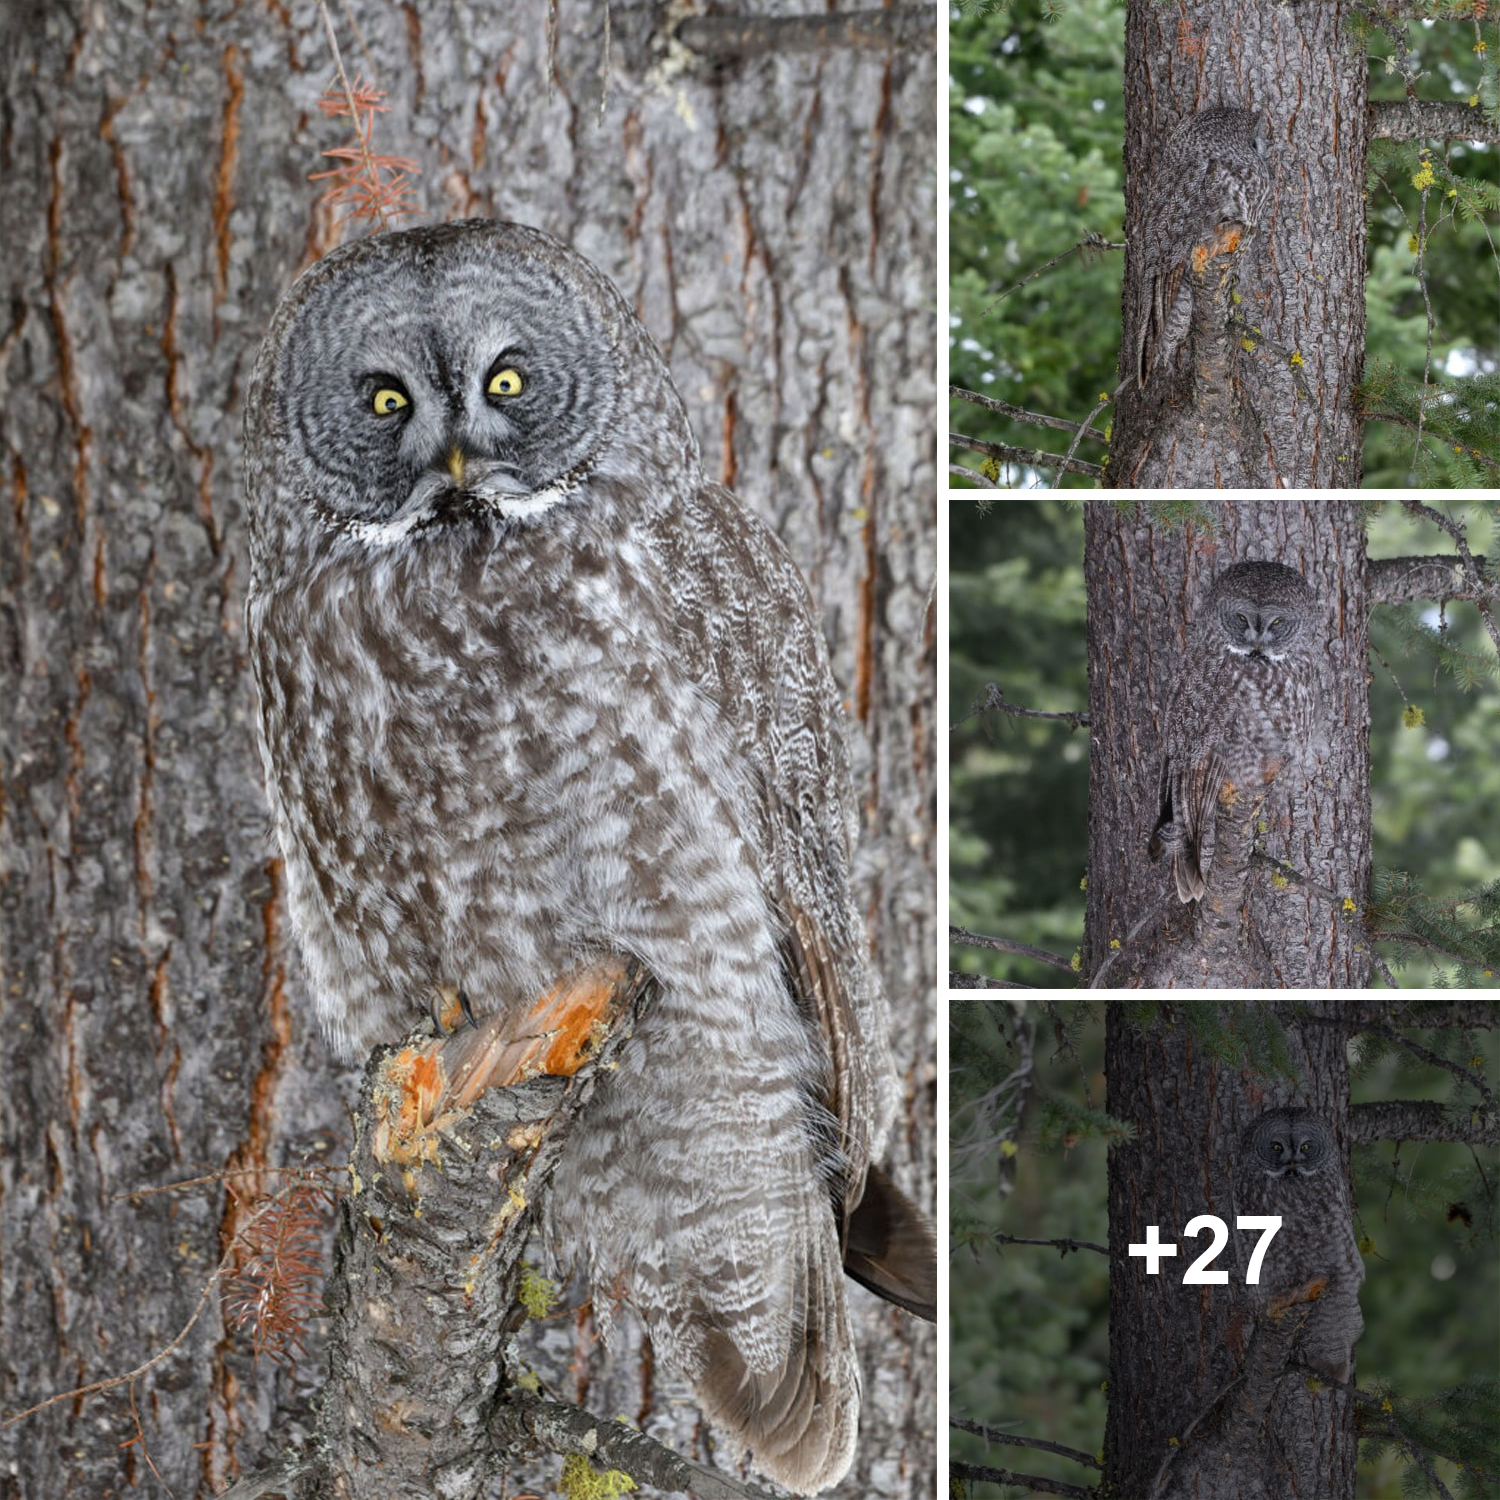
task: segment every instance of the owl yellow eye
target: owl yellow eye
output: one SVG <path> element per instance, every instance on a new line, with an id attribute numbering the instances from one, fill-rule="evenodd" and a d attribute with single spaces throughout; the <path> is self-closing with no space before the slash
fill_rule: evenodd
<path id="1" fill-rule="evenodd" d="M 372 400 L 372 410 L 379 415 L 387 415 L 392 414 L 408 406 L 409 398 L 401 390 L 388 386 L 382 386 L 375 391 Z"/>
<path id="2" fill-rule="evenodd" d="M 496 372 L 490 377 L 487 387 L 487 394 L 494 397 L 512 397 L 520 394 L 525 386 L 520 372 L 513 368 L 507 367 Z"/>

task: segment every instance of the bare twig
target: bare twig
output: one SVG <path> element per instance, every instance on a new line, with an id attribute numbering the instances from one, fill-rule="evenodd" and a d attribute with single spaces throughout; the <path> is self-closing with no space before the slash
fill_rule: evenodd
<path id="1" fill-rule="evenodd" d="M 1068 1497 L 1072 1500 L 1097 1500 L 1094 1490 L 1043 1477 L 951 1460 L 949 1467 L 951 1476 L 965 1481 L 1017 1485 L 1039 1492 Z"/>
<path id="2" fill-rule="evenodd" d="M 1007 989 L 1029 990 L 1036 987 L 1016 982 L 956 971 L 949 971 L 948 982 L 948 990 L 972 990 Z"/>
<path id="3" fill-rule="evenodd" d="M 215 1269 L 204 1284 L 192 1313 L 175 1337 L 148 1359 L 130 1371 L 58 1393 L 4 1419 L 0 1424 L 0 1429 L 8 1428 L 41 1411 L 64 1401 L 73 1401 L 124 1385 L 130 1385 L 169 1358 L 182 1344 L 208 1305 L 215 1287 L 236 1259 L 245 1233 L 273 1210 L 285 1195 L 294 1190 L 295 1182 L 264 1201 L 239 1230 Z"/>
<path id="4" fill-rule="evenodd" d="M 987 1443 L 1004 1444 L 1026 1447 L 1055 1454 L 1095 1469 L 1102 1469 L 1102 1465 L 1090 1454 L 1045 1440 L 1009 1434 L 968 1419 L 950 1416 L 950 1427 L 982 1437 Z"/>
<path id="5" fill-rule="evenodd" d="M 329 1178 L 346 1170 L 344 1165 L 315 1167 L 288 1167 L 282 1168 L 262 1166 L 214 1172 L 200 1176 L 151 1187 L 143 1187 L 111 1195 L 109 1202 L 121 1202 L 213 1184 L 226 1183 L 232 1179 L 247 1176 L 290 1176 L 303 1181 L 311 1181 L 326 1184 Z"/>
<path id="6" fill-rule="evenodd" d="M 1112 393 L 1103 393 L 1098 400 L 1073 438 L 1063 457 L 1062 463 L 1052 488 L 1060 487 L 1064 470 L 1072 461 L 1078 445 L 1086 431 L 1091 433 L 1093 420 L 1109 403 L 1112 398 Z M 1122 387 L 1117 386 L 1115 394 Z"/>
<path id="7" fill-rule="evenodd" d="M 1047 427 L 1084 435 L 1102 443 L 1109 442 L 1104 433 L 1075 422 L 1043 414 L 1031 412 L 998 399 L 975 392 L 959 386 L 949 385 L 949 396 L 1025 424 Z"/>
<path id="8" fill-rule="evenodd" d="M 1090 725 L 1089 713 L 1082 711 L 1045 711 L 1025 708 L 1010 703 L 996 684 L 989 683 L 983 696 L 976 697 L 969 713 L 949 727 L 950 733 L 971 719 L 993 712 L 1018 717 L 1063 721 L 1073 730 Z"/>
<path id="9" fill-rule="evenodd" d="M 1100 1244 L 1067 1238 L 1057 1239 L 1050 1239 L 1015 1237 L 996 1232 L 989 1237 L 997 1244 L 1012 1244 L 1046 1246 L 1059 1248 L 1064 1254 L 1082 1249 L 1088 1249 L 1107 1255 L 1108 1247 Z"/>
<path id="10" fill-rule="evenodd" d="M 1023 956 L 1070 973 L 1074 972 L 1070 961 L 1058 955 L 1022 942 L 975 933 L 961 927 L 949 924 L 949 941 L 960 946 L 979 947 Z"/>
<path id="11" fill-rule="evenodd" d="M 1125 242 L 1109 242 L 1096 232 L 1091 231 L 1079 241 L 995 295 L 983 309 L 980 316 L 988 316 L 999 303 L 1022 287 L 1039 278 L 1052 268 L 1076 253 L 1087 253 L 1100 250 L 1125 250 Z"/>
<path id="12" fill-rule="evenodd" d="M 1141 932 L 1148 924 L 1160 917 L 1166 908 L 1169 897 L 1152 907 L 1132 925 L 1125 938 L 1118 946 L 1112 947 L 1104 962 L 1092 976 L 1089 982 L 1088 988 L 1103 988 L 1103 980 L 1115 963 L 1130 949 Z"/>
<path id="13" fill-rule="evenodd" d="M 988 456 L 1037 468 L 1053 468 L 1061 465 L 1071 472 L 1098 479 L 1103 475 L 1103 467 L 1072 458 L 1065 465 L 1060 455 L 1039 450 L 1030 450 L 970 437 L 960 433 L 949 433 L 949 442 L 953 446 L 983 453 Z"/>

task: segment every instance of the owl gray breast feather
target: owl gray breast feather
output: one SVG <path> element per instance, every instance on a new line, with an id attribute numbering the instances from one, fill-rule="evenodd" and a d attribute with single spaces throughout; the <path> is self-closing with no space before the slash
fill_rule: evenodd
<path id="1" fill-rule="evenodd" d="M 1236 1213 L 1278 1215 L 1283 1222 L 1263 1257 L 1257 1285 L 1249 1290 L 1256 1306 L 1319 1277 L 1328 1281 L 1304 1323 L 1297 1348 L 1303 1362 L 1332 1379 L 1348 1382 L 1353 1374 L 1353 1347 L 1364 1327 L 1357 1296 L 1365 1274 L 1353 1228 L 1347 1184 L 1332 1132 L 1321 1116 L 1306 1108 L 1281 1108 L 1264 1112 L 1242 1134 L 1236 1173 Z"/>
<path id="2" fill-rule="evenodd" d="M 1147 849 L 1153 861 L 1168 853 L 1178 899 L 1190 903 L 1202 895 L 1215 858 L 1219 809 L 1222 801 L 1250 812 L 1279 777 L 1293 775 L 1306 759 L 1318 692 L 1321 621 L 1314 593 L 1297 572 L 1278 563 L 1251 560 L 1229 568 L 1217 578 L 1196 613 L 1172 687 L 1163 723 L 1163 749 L 1159 772 L 1159 816 Z"/>
<path id="3" fill-rule="evenodd" d="M 659 997 L 574 1126 L 549 1199 L 550 1230 L 585 1262 L 602 1322 L 622 1289 L 665 1361 L 687 1375 L 716 1425 L 768 1476 L 802 1493 L 834 1484 L 851 1463 L 860 1391 L 842 1273 L 929 1317 L 934 1251 L 924 1221 L 877 1168 L 896 1104 L 886 1010 L 849 883 L 855 808 L 840 701 L 803 581 L 775 535 L 702 475 L 696 444 L 661 356 L 613 286 L 588 262 L 545 234 L 513 224 L 470 221 L 375 236 L 325 256 L 283 298 L 256 363 L 245 415 L 252 568 L 248 616 L 266 778 L 296 932 L 319 1017 L 337 1046 L 356 1053 L 401 1037 L 439 986 L 461 987 L 475 1009 L 526 1008 L 561 975 L 596 953 L 628 951 L 652 972 Z"/>
<path id="4" fill-rule="evenodd" d="M 1194 246 L 1205 241 L 1219 224 L 1236 223 L 1251 227 L 1258 224 L 1269 194 L 1270 178 L 1266 160 L 1268 138 L 1264 119 L 1254 111 L 1235 108 L 1212 108 L 1190 115 L 1180 122 L 1153 155 L 1143 190 L 1143 208 L 1137 220 L 1135 240 L 1141 259 L 1135 329 L 1136 348 L 1135 371 L 1138 386 L 1144 389 L 1155 366 L 1169 364 L 1191 325 L 1193 283 L 1186 266 Z"/>

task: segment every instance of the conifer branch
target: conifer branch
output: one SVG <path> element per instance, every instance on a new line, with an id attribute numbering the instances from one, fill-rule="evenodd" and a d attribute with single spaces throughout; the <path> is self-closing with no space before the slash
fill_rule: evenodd
<path id="1" fill-rule="evenodd" d="M 1448 1059 L 1405 1036 L 1390 1025 L 1370 1024 L 1360 1028 L 1368 1034 L 1382 1035 L 1401 1046 L 1418 1058 L 1434 1066 L 1447 1070 L 1454 1076 L 1471 1084 L 1485 1102 L 1491 1115 L 1496 1113 L 1496 1100 L 1486 1081 L 1472 1070 Z"/>

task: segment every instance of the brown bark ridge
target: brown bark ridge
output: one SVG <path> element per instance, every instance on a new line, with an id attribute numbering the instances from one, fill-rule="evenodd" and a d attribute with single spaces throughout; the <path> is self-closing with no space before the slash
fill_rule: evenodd
<path id="1" fill-rule="evenodd" d="M 266 831 L 243 656 L 239 404 L 261 330 L 290 279 L 339 235 L 308 177 L 349 134 L 315 107 L 334 72 L 316 9 L 275 4 L 196 15 L 128 0 L 107 7 L 29 6 L 4 6 L 0 358 L 0 821 L 0 943 L 4 958 L 0 1181 L 0 1409 L 12 1413 L 49 1394 L 133 1368 L 177 1335 L 245 1215 L 219 1187 L 117 1202 L 114 1195 L 209 1172 L 347 1159 L 357 1074 L 334 1068 L 310 1020 Z M 349 70 L 375 74 L 392 108 L 375 122 L 376 149 L 417 158 L 427 218 L 493 213 L 558 232 L 614 277 L 664 350 L 702 442 L 709 477 L 726 481 L 779 531 L 808 576 L 857 728 L 867 843 L 860 893 L 893 1006 L 909 1116 L 892 1147 L 896 1177 L 930 1204 L 934 1142 L 934 647 L 927 603 L 935 570 L 934 63 L 931 47 L 842 47 L 707 63 L 672 40 L 677 8 L 661 0 L 611 10 L 586 4 L 354 3 L 368 61 L 340 6 L 331 6 Z M 152 1463 L 178 1497 L 214 1494 L 306 1427 L 323 1365 L 315 1326 L 307 1359 L 291 1372 L 251 1360 L 247 1338 L 226 1330 L 215 1299 L 173 1355 L 134 1384 L 144 1446 L 125 1390 L 58 1405 L 0 1434 L 0 1497 L 29 1500 L 147 1491 Z M 904 1496 L 930 1485 L 934 1446 L 932 1333 L 855 1289 L 866 1412 L 847 1495 Z M 709 1452 L 696 1412 L 629 1334 L 606 1356 L 583 1317 L 547 1323 L 530 1359 L 562 1396 L 635 1421 L 689 1455 Z M 746 0 L 747 16 L 784 13 L 780 0 Z M 533 1490 L 555 1485 L 557 1462 L 536 1469 Z"/>
<path id="2" fill-rule="evenodd" d="M 1271 125 L 1267 161 L 1274 185 L 1260 225 L 1234 249 L 1206 259 L 1207 296 L 1195 296 L 1195 326 L 1174 379 L 1162 371 L 1139 393 L 1126 355 L 1137 348 L 1133 323 L 1142 259 L 1135 248 L 1127 249 L 1120 395 L 1106 482 L 1116 488 L 1356 487 L 1361 475 L 1361 428 L 1354 397 L 1364 360 L 1365 168 L 1368 129 L 1366 58 L 1346 32 L 1347 0 L 1303 7 L 1262 0 L 1227 6 L 1215 0 L 1184 0 L 1166 7 L 1154 0 L 1129 0 L 1125 50 L 1126 242 L 1138 247 L 1145 177 L 1155 147 L 1186 115 L 1214 106 L 1254 109 Z"/>
<path id="3" fill-rule="evenodd" d="M 1252 1326 L 1243 1304 L 1243 1264 L 1254 1244 L 1252 1232 L 1234 1230 L 1233 1167 L 1242 1130 L 1262 1111 L 1290 1101 L 1315 1109 L 1330 1123 L 1348 1173 L 1348 1078 L 1341 1031 L 1330 1026 L 1287 1027 L 1286 1036 L 1298 1082 L 1270 1081 L 1213 1060 L 1195 1042 L 1187 1001 L 1133 1017 L 1122 1002 L 1107 1005 L 1107 1111 L 1136 1126 L 1136 1139 L 1110 1147 L 1108 1170 L 1111 1274 L 1109 1394 L 1102 1493 L 1154 1500 L 1164 1496 L 1217 1500 L 1293 1495 L 1353 1500 L 1357 1443 L 1350 1395 L 1329 1386 L 1316 1391 L 1285 1362 L 1308 1301 L 1288 1298 L 1283 1321 L 1267 1316 Z M 1200 1214 L 1214 1215 L 1231 1229 L 1231 1241 L 1212 1268 L 1229 1271 L 1229 1285 L 1182 1285 L 1183 1272 L 1210 1242 L 1182 1237 L 1186 1224 Z M 1147 1226 L 1155 1224 L 1162 1243 L 1177 1243 L 1179 1252 L 1148 1276 L 1144 1258 L 1129 1256 L 1129 1245 L 1147 1243 Z M 1332 1010 L 1337 1001 L 1310 1002 L 1314 1015 Z"/>
<path id="4" fill-rule="evenodd" d="M 1082 972 L 1110 988 L 1368 987 L 1373 962 L 1359 922 L 1371 873 L 1365 536 L 1356 502 L 1331 500 L 1297 502 L 1241 499 L 1203 502 L 1209 523 L 1163 521 L 1150 503 L 1090 502 L 1084 519 L 1091 732 L 1089 866 Z M 1331 697 L 1323 707 L 1318 746 L 1309 766 L 1278 781 L 1253 832 L 1264 855 L 1289 866 L 1302 880 L 1288 879 L 1262 858 L 1233 875 L 1235 890 L 1212 886 L 1202 903 L 1179 903 L 1164 864 L 1150 863 L 1145 848 L 1157 818 L 1161 723 L 1193 613 L 1216 573 L 1247 558 L 1278 561 L 1302 573 L 1323 605 Z"/>

